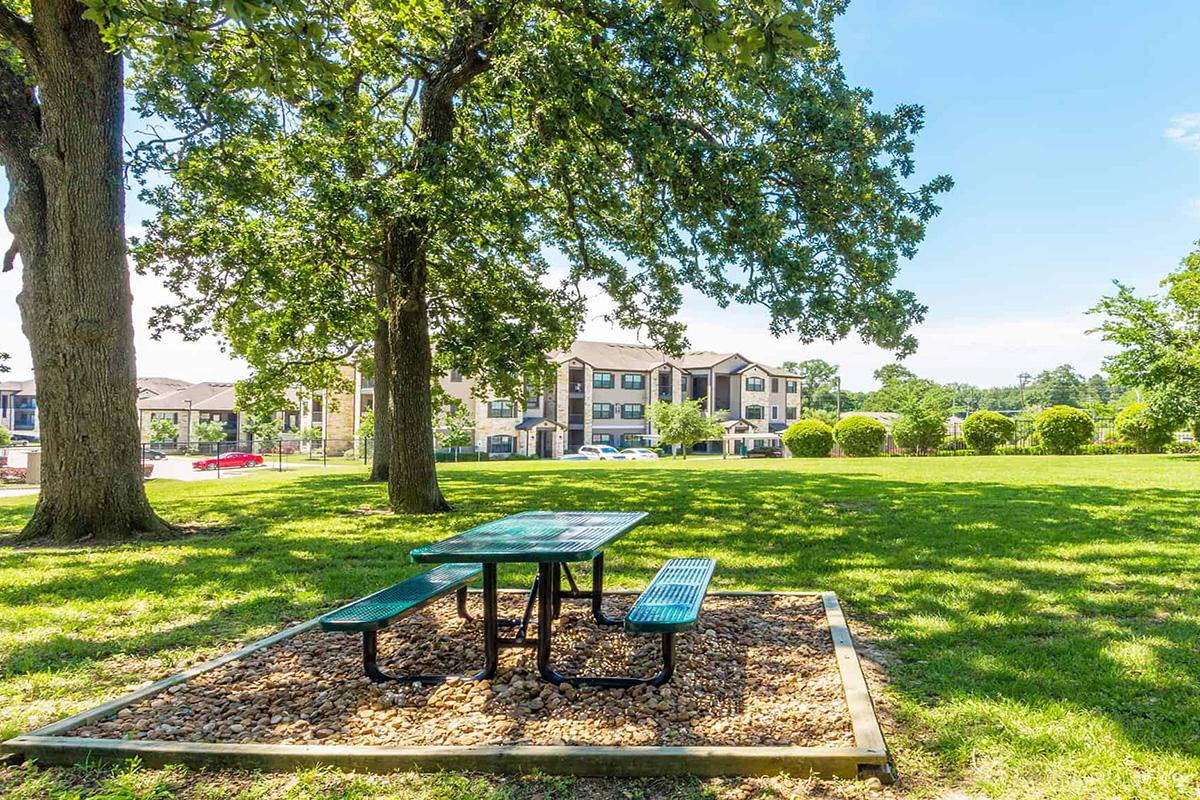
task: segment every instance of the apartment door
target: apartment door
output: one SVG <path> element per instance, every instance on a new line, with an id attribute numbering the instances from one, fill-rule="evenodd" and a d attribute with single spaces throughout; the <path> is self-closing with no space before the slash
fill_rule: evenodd
<path id="1" fill-rule="evenodd" d="M 537 432 L 536 454 L 538 458 L 553 458 L 553 443 L 554 431 L 543 429 Z"/>

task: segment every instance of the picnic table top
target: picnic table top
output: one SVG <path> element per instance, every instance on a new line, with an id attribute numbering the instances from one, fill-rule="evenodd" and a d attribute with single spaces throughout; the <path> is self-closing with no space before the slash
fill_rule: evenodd
<path id="1" fill-rule="evenodd" d="M 528 511 L 488 522 L 446 539 L 412 550 L 410 554 L 414 561 L 420 563 L 480 562 L 490 563 L 529 562 L 533 563 L 586 561 L 603 551 L 606 547 L 638 524 L 647 516 L 646 512 Z"/>

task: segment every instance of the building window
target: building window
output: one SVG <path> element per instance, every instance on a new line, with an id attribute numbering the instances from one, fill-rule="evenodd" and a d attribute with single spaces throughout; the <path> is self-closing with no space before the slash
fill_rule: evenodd
<path id="1" fill-rule="evenodd" d="M 763 419 L 763 406 L 759 405 L 746 405 L 744 415 L 746 420 L 759 420 Z"/>
<path id="2" fill-rule="evenodd" d="M 791 420 L 795 420 L 797 417 L 797 408 L 793 406 L 786 407 L 786 419 Z"/>
<path id="3" fill-rule="evenodd" d="M 507 435 L 493 435 L 488 438 L 488 450 L 489 454 L 511 454 L 513 451 L 514 441 L 514 437 Z"/>
<path id="4" fill-rule="evenodd" d="M 777 378 L 771 378 L 771 392 L 775 393 L 779 391 L 779 382 Z"/>
<path id="5" fill-rule="evenodd" d="M 612 373 L 606 372 L 593 372 L 593 388 L 610 389 L 614 387 L 614 377 Z"/>
<path id="6" fill-rule="evenodd" d="M 787 380 L 785 384 L 785 388 L 787 393 L 792 394 L 796 393 L 797 389 L 797 381 L 793 380 Z"/>
<path id="7" fill-rule="evenodd" d="M 592 433 L 592 443 L 599 445 L 613 445 L 613 434 L 609 433 Z"/>
<path id="8" fill-rule="evenodd" d="M 527 399 L 526 404 L 526 409 L 536 409 L 540 407 L 541 403 L 541 395 L 533 395 Z"/>
<path id="9" fill-rule="evenodd" d="M 463 380 L 463 376 L 459 371 L 455 369 L 451 369 L 449 375 L 449 379 L 451 383 L 461 383 Z"/>
<path id="10" fill-rule="evenodd" d="M 778 420 L 779 416 L 779 407 L 773 404 L 770 408 L 770 420 Z"/>
<path id="11" fill-rule="evenodd" d="M 507 400 L 495 400 L 488 403 L 488 416 L 491 418 L 515 418 L 515 411 L 513 403 Z"/>
<path id="12" fill-rule="evenodd" d="M 593 403 L 593 419 L 612 419 L 614 416 L 613 405 L 610 403 Z"/>
<path id="13" fill-rule="evenodd" d="M 630 447 L 638 447 L 642 446 L 643 434 L 635 433 L 626 433 L 622 435 L 622 446 L 627 448 Z"/>
<path id="14" fill-rule="evenodd" d="M 689 376 L 683 375 L 680 380 L 681 380 L 681 389 L 682 393 L 686 395 L 688 391 L 689 385 Z"/>
<path id="15" fill-rule="evenodd" d="M 672 378 L 670 372 L 661 372 L 659 376 L 659 389 L 658 393 L 660 398 L 670 398 L 672 394 Z"/>
<path id="16" fill-rule="evenodd" d="M 644 404 L 624 404 L 621 409 L 621 415 L 622 419 L 644 419 Z"/>
<path id="17" fill-rule="evenodd" d="M 622 389 L 639 390 L 644 389 L 644 375 L 638 374 L 622 374 Z"/>
<path id="18" fill-rule="evenodd" d="M 311 409 L 311 422 L 315 425 L 321 424 L 323 421 L 323 399 L 317 395 L 312 398 Z"/>
<path id="19" fill-rule="evenodd" d="M 374 380 L 373 376 L 361 375 L 360 388 L 365 390 L 366 389 L 374 389 Z"/>
<path id="20" fill-rule="evenodd" d="M 765 390 L 765 380 L 760 377 L 748 377 L 745 382 L 746 391 L 751 392 L 761 392 Z"/>

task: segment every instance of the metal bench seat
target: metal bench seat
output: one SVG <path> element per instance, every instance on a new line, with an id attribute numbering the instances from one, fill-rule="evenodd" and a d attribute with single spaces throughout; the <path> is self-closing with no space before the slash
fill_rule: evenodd
<path id="1" fill-rule="evenodd" d="M 661 568 L 645 591 L 638 598 L 624 620 L 625 630 L 632 633 L 671 633 L 684 631 L 693 627 L 697 621 L 700 609 L 715 568 L 715 560 L 702 558 L 681 558 L 670 560 Z"/>
<path id="2" fill-rule="evenodd" d="M 319 624 L 323 630 L 333 632 L 363 632 L 363 670 L 375 683 L 392 680 L 427 683 L 441 683 L 451 676 L 391 676 L 380 671 L 377 664 L 377 633 L 414 612 L 435 599 L 456 591 L 457 609 L 460 618 L 471 619 L 466 610 L 467 584 L 482 573 L 481 564 L 451 564 L 442 565 L 351 603 L 320 617 Z"/>
<path id="3" fill-rule="evenodd" d="M 635 634 L 649 633 L 661 635 L 663 665 L 660 673 L 648 678 L 616 676 L 562 676 L 544 664 L 540 665 L 542 676 L 551 682 L 617 688 L 646 684 L 660 686 L 668 682 L 674 674 L 676 653 L 675 638 L 677 633 L 689 630 L 697 623 L 700 610 L 716 564 L 715 560 L 703 558 L 683 558 L 669 560 L 659 571 L 646 589 L 637 599 L 624 620 L 625 632 Z"/>

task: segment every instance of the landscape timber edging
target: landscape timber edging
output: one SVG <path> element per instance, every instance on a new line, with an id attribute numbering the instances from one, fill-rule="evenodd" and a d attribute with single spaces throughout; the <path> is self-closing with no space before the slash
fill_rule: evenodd
<path id="1" fill-rule="evenodd" d="M 244 647 L 27 734 L 19 735 L 0 744 L 0 750 L 15 757 L 32 758 L 45 765 L 72 765 L 87 762 L 118 762 L 137 757 L 146 766 L 181 764 L 193 767 L 281 770 L 327 765 L 349 770 L 379 773 L 398 771 L 460 771 L 502 773 L 528 773 L 536 770 L 547 774 L 614 777 L 619 776 L 692 775 L 703 777 L 781 775 L 850 779 L 876 777 L 887 784 L 895 780 L 894 770 L 845 617 L 834 592 L 763 592 L 731 591 L 709 593 L 717 597 L 805 596 L 821 599 L 829 627 L 855 741 L 855 747 L 747 746 L 547 746 L 543 745 L 443 746 L 311 745 L 176 742 L 157 740 L 105 739 L 63 736 L 67 730 L 96 721 L 168 688 L 316 627 L 317 618 L 293 626 Z M 633 595 L 636 591 L 614 590 L 606 594 Z"/>

